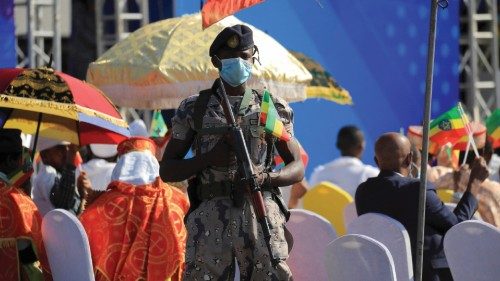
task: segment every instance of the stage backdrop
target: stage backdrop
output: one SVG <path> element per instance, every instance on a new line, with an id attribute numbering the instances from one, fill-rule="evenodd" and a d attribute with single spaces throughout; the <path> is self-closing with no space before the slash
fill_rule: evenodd
<path id="1" fill-rule="evenodd" d="M 368 144 L 362 160 L 373 165 L 373 145 L 377 137 L 383 132 L 406 130 L 409 125 L 421 123 L 423 116 L 429 11 L 429 1 L 411 0 L 379 0 L 375 1 L 357 0 L 270 0 L 236 14 L 238 18 L 267 32 L 289 49 L 304 53 L 319 62 L 336 78 L 339 83 L 350 91 L 354 101 L 354 106 L 341 106 L 324 100 L 311 100 L 292 104 L 295 114 L 295 133 L 311 157 L 307 173 L 308 178 L 315 166 L 327 162 L 340 155 L 335 146 L 336 135 L 340 127 L 349 124 L 358 125 L 364 132 Z M 448 8 L 439 12 L 432 108 L 432 117 L 455 104 L 458 99 L 459 32 L 458 21 L 458 1 L 450 1 Z M 199 0 L 176 1 L 176 16 L 199 11 Z"/>
<path id="2" fill-rule="evenodd" d="M 15 67 L 16 63 L 15 42 L 15 34 L 13 12 L 13 0 L 1 0 L 0 3 L 0 68 L 11 67 Z"/>

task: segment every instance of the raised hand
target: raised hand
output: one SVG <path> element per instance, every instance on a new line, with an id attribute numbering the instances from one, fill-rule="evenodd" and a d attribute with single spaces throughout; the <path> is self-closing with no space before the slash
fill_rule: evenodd
<path id="1" fill-rule="evenodd" d="M 77 179 L 77 188 L 81 198 L 86 198 L 86 197 L 88 193 L 92 188 L 91 182 L 86 173 L 87 172 L 82 171 L 81 172 Z"/>
<path id="2" fill-rule="evenodd" d="M 471 182 L 475 180 L 482 182 L 489 177 L 489 171 L 486 162 L 483 157 L 480 157 L 475 159 L 471 166 L 471 170 L 469 182 Z"/>

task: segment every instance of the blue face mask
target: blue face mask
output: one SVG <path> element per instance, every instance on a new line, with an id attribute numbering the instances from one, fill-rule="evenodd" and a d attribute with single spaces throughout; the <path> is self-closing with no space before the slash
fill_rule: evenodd
<path id="1" fill-rule="evenodd" d="M 220 70 L 220 75 L 223 80 L 233 87 L 236 87 L 244 83 L 249 79 L 251 75 L 252 65 L 251 63 L 240 58 L 231 58 L 229 59 L 222 59 L 221 62 L 222 66 Z"/>

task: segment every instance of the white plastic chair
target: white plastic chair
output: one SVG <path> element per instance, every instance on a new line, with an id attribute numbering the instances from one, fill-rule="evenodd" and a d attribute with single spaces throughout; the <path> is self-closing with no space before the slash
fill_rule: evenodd
<path id="1" fill-rule="evenodd" d="M 349 234 L 361 234 L 372 238 L 380 242 L 387 247 L 391 254 L 395 265 L 397 280 L 402 281 L 412 281 L 414 278 L 412 263 L 411 248 L 410 239 L 407 231 L 403 225 L 398 221 L 388 216 L 377 213 L 368 213 L 362 215 L 350 223 L 347 228 Z"/>
<path id="2" fill-rule="evenodd" d="M 355 202 L 352 202 L 345 206 L 343 213 L 345 228 L 348 229 L 348 225 L 354 220 L 358 217 Z"/>
<path id="3" fill-rule="evenodd" d="M 500 279 L 500 230 L 485 222 L 476 220 L 462 222 L 452 227 L 446 234 L 444 240 L 444 248 L 447 260 L 453 277 L 455 281 L 491 281 Z"/>
<path id="4" fill-rule="evenodd" d="M 326 247 L 326 267 L 330 281 L 397 281 L 396 276 L 393 259 L 388 249 L 381 243 L 367 236 L 356 234 L 348 234 L 335 240 Z"/>
<path id="5" fill-rule="evenodd" d="M 42 235 L 50 265 L 53 279 L 55 281 L 65 281 L 69 280 L 76 281 L 94 281 L 94 276 L 90 249 L 88 239 L 84 229 L 81 223 L 74 215 L 67 211 L 62 209 L 56 209 L 47 213 L 44 217 L 42 223 Z"/>
<path id="6" fill-rule="evenodd" d="M 324 251 L 325 247 L 337 237 L 335 231 L 329 221 L 322 217 L 310 211 L 299 209 L 290 210 L 291 216 L 286 226 L 292 234 L 294 239 L 294 243 L 287 263 L 291 270 L 295 281 L 322 280 L 328 280 L 326 268 L 324 268 L 325 260 Z"/>

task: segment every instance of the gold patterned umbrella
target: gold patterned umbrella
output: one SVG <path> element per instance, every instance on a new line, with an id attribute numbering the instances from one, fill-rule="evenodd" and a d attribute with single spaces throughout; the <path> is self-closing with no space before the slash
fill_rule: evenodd
<path id="1" fill-rule="evenodd" d="M 218 73 L 217 69 L 212 66 L 208 52 L 210 45 L 222 28 L 243 23 L 232 15 L 204 30 L 201 26 L 201 15 L 198 13 L 161 21 L 146 25 L 115 45 L 89 66 L 87 80 L 102 90 L 118 106 L 148 109 L 165 108 L 176 108 L 183 99 L 211 86 Z M 261 64 L 255 63 L 249 85 L 256 89 L 268 88 L 274 95 L 283 97 L 286 101 L 300 101 L 306 98 L 305 88 L 312 77 L 308 70 L 288 51 L 272 37 L 250 25 L 254 33 L 254 42 L 258 46 Z"/>
<path id="2" fill-rule="evenodd" d="M 292 51 L 291 52 L 308 70 L 311 74 L 313 78 L 309 83 L 308 87 L 306 88 L 307 98 L 322 98 L 331 101 L 335 102 L 342 105 L 352 105 L 353 103 L 352 98 L 347 90 L 340 86 L 336 81 L 320 64 L 309 57 L 301 53 Z"/>

